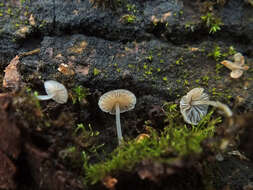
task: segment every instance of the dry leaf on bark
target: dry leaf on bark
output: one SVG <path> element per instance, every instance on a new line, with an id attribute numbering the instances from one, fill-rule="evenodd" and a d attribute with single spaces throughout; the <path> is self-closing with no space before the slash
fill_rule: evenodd
<path id="1" fill-rule="evenodd" d="M 14 89 L 18 89 L 21 84 L 21 76 L 18 70 L 18 67 L 20 63 L 19 56 L 17 56 L 11 60 L 10 64 L 6 67 L 4 71 L 5 73 L 3 81 L 3 87 L 8 88 Z"/>

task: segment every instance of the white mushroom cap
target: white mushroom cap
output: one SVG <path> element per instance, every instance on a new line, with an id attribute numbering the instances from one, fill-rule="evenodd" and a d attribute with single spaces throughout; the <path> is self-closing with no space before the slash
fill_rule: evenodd
<path id="1" fill-rule="evenodd" d="M 244 57 L 241 53 L 237 53 L 235 54 L 234 55 L 234 60 L 236 64 L 240 65 L 244 65 L 245 62 Z"/>
<path id="2" fill-rule="evenodd" d="M 62 104 L 67 102 L 68 98 L 68 93 L 64 85 L 56 81 L 52 80 L 47 80 L 49 81 L 45 81 L 44 84 L 45 89 L 48 95 L 48 96 L 52 96 L 52 99 L 58 103 Z"/>
<path id="3" fill-rule="evenodd" d="M 203 88 L 195 88 L 193 89 L 186 94 L 188 95 L 183 96 L 180 102 L 180 110 L 182 114 L 185 121 L 190 124 L 197 125 L 198 123 L 202 118 L 204 116 L 207 114 L 208 106 L 207 104 L 202 104 L 194 105 L 198 103 L 196 102 L 203 101 L 208 101 L 209 99 L 208 95 L 205 93 Z"/>
<path id="4" fill-rule="evenodd" d="M 136 102 L 136 98 L 134 94 L 131 92 L 127 90 L 123 89 L 119 89 L 117 90 L 113 90 L 106 93 L 101 96 L 99 100 L 98 104 L 101 110 L 105 112 L 109 112 L 110 114 L 114 114 L 116 113 L 115 106 L 117 102 L 119 104 L 120 112 L 121 113 L 131 110 L 135 107 Z"/>

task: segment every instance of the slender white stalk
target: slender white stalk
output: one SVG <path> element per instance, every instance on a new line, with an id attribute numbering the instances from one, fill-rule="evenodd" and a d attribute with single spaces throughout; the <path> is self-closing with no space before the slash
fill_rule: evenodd
<path id="1" fill-rule="evenodd" d="M 209 105 L 216 107 L 220 109 L 224 112 L 227 117 L 231 117 L 233 114 L 231 110 L 227 105 L 220 103 L 222 102 L 215 101 L 211 101 L 207 100 L 205 101 L 196 101 L 192 104 L 195 105 L 200 105 L 204 104 Z"/>
<path id="2" fill-rule="evenodd" d="M 52 98 L 54 96 L 52 95 L 39 95 L 36 97 L 40 100 L 48 100 Z"/>
<path id="3" fill-rule="evenodd" d="M 116 123 L 117 133 L 119 145 L 120 145 L 123 139 L 122 134 L 120 120 L 120 110 L 119 105 L 120 104 L 116 103 Z"/>

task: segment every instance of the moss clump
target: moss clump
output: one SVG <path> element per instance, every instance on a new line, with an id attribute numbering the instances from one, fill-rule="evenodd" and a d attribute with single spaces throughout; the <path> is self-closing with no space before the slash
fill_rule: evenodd
<path id="1" fill-rule="evenodd" d="M 127 14 L 125 15 L 123 15 L 120 19 L 121 22 L 126 23 L 135 23 L 136 21 L 136 16 L 135 15 Z"/>
<path id="2" fill-rule="evenodd" d="M 212 119 L 211 120 L 213 112 L 210 112 L 197 126 L 193 126 L 189 127 L 182 123 L 182 118 L 180 113 L 177 109 L 177 104 L 166 104 L 166 115 L 167 117 L 166 122 L 170 124 L 165 126 L 163 131 L 160 132 L 156 131 L 150 127 L 150 138 L 146 138 L 141 141 L 131 140 L 125 143 L 112 152 L 110 156 L 106 161 L 99 163 L 91 165 L 87 164 L 84 165 L 85 175 L 85 182 L 89 183 L 94 184 L 103 179 L 109 175 L 114 175 L 120 171 L 132 171 L 135 166 L 143 160 L 154 160 L 163 163 L 169 163 L 173 160 L 184 156 L 201 153 L 202 151 L 201 143 L 205 139 L 213 136 L 215 131 L 216 126 L 221 120 L 220 118 Z"/>
<path id="3" fill-rule="evenodd" d="M 209 30 L 209 34 L 213 34 L 218 31 L 221 30 L 221 27 L 223 24 L 220 18 L 216 17 L 213 13 L 209 12 L 205 15 L 201 16 L 201 20 L 205 23 L 206 26 Z"/>
<path id="4" fill-rule="evenodd" d="M 236 54 L 236 52 L 233 46 L 231 46 L 227 48 L 223 48 L 223 50 L 217 45 L 215 45 L 212 51 L 213 52 L 211 52 L 206 56 L 211 57 L 214 59 L 214 60 L 218 62 L 228 57 L 229 56 Z"/>
<path id="5" fill-rule="evenodd" d="M 88 89 L 84 88 L 83 86 L 79 85 L 72 89 L 72 93 L 71 96 L 73 104 L 76 104 L 77 102 L 81 103 L 87 96 L 88 94 L 89 96 L 89 92 Z"/>
<path id="6" fill-rule="evenodd" d="M 94 76 L 98 76 L 96 75 L 100 74 L 101 70 L 100 70 L 96 68 L 94 68 L 93 73 Z"/>

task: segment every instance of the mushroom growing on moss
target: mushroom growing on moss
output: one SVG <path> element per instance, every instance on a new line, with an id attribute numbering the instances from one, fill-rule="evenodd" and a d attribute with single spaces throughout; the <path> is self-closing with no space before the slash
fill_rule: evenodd
<path id="1" fill-rule="evenodd" d="M 119 89 L 117 90 L 113 90 L 106 93 L 101 96 L 98 103 L 99 106 L 102 111 L 107 112 L 111 114 L 116 115 L 116 122 L 118 141 L 120 145 L 123 139 L 122 134 L 120 120 L 120 113 L 121 113 L 134 109 L 136 103 L 136 99 L 135 95 L 131 92 L 127 90 L 123 89 Z"/>
<path id="2" fill-rule="evenodd" d="M 249 67 L 244 65 L 245 61 L 244 56 L 240 53 L 236 53 L 234 56 L 234 62 L 233 62 L 226 60 L 225 60 L 220 63 L 226 67 L 231 70 L 230 76 L 232 77 L 230 78 L 236 78 L 234 79 L 241 77 L 244 71 L 248 70 L 249 68 Z"/>
<path id="3" fill-rule="evenodd" d="M 232 112 L 228 106 L 217 101 L 210 101 L 208 95 L 209 94 L 204 93 L 204 89 L 202 88 L 195 88 L 190 91 L 184 96 L 182 98 L 180 102 L 180 110 L 183 116 L 184 120 L 188 123 L 193 125 L 197 125 L 200 120 L 207 114 L 208 106 L 210 105 L 216 107 L 220 109 L 224 112 L 227 117 L 231 117 L 232 116 Z"/>
<path id="4" fill-rule="evenodd" d="M 64 85 L 56 81 L 52 80 L 49 80 L 44 82 L 44 85 L 47 95 L 39 95 L 36 97 L 40 100 L 47 100 L 52 99 L 58 103 L 63 104 L 67 102 L 68 98 L 68 93 Z"/>

